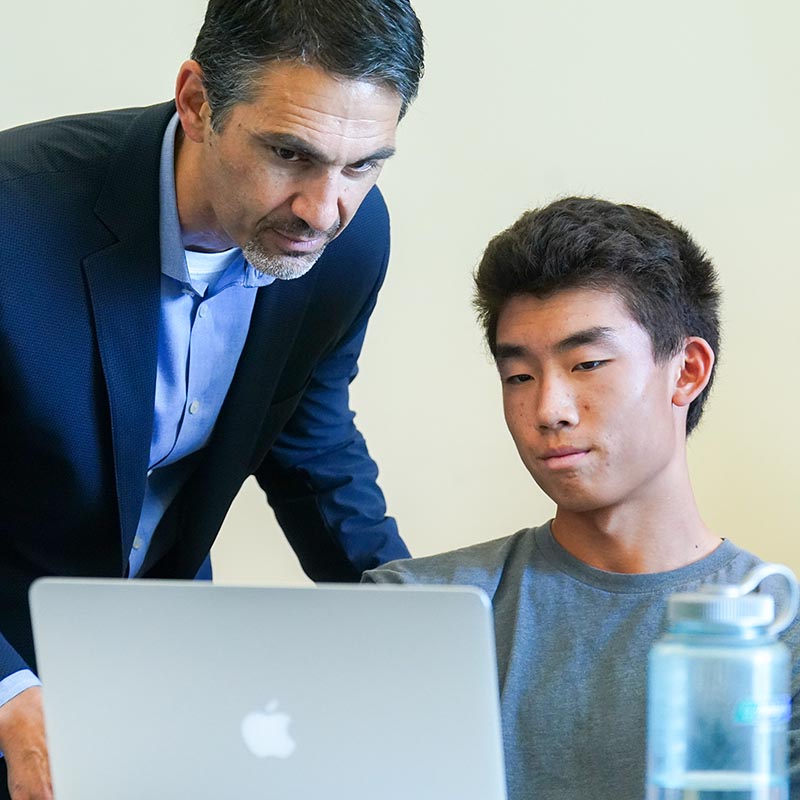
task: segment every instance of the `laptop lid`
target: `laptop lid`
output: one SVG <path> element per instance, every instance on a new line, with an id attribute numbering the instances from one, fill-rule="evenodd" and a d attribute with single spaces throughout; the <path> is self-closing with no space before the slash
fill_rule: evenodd
<path id="1" fill-rule="evenodd" d="M 47 579 L 36 581 L 30 593 L 35 644 L 42 686 L 56 800 L 171 798 L 250 800 L 263 797 L 278 800 L 505 800 L 492 620 L 487 596 L 475 588 L 448 587 L 332 585 L 296 588 L 218 586 L 202 582 Z"/>

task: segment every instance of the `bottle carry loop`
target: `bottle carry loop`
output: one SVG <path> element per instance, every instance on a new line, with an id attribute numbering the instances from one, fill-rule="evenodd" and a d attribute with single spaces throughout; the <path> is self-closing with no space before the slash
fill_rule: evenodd
<path id="1" fill-rule="evenodd" d="M 768 634 L 775 636 L 788 627 L 794 619 L 800 606 L 800 587 L 793 571 L 784 565 L 776 563 L 764 563 L 753 569 L 743 580 L 741 584 L 733 585 L 708 585 L 701 588 L 700 592 L 721 596 L 734 598 L 743 597 L 754 591 L 766 578 L 775 575 L 783 578 L 789 591 L 787 602 L 767 629 Z"/>

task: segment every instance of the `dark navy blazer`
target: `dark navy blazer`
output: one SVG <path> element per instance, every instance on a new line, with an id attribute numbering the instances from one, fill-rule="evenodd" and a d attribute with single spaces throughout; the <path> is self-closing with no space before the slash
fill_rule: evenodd
<path id="1" fill-rule="evenodd" d="M 169 104 L 51 120 L 0 132 L 0 679 L 34 661 L 26 590 L 37 575 L 125 576 L 128 558 L 142 504 L 153 420 L 160 294 L 159 205 L 159 160 L 162 135 L 175 106 Z M 143 577 L 192 578 L 203 564 L 228 509 L 244 480 L 254 473 L 308 576 L 315 580 L 354 580 L 365 569 L 407 554 L 376 482 L 377 471 L 349 410 L 348 393 L 368 320 L 385 274 L 389 250 L 389 218 L 380 193 L 373 188 L 352 221 L 305 277 L 259 289 L 248 337 L 229 392 L 207 446 L 194 457 L 193 473 L 156 530 L 143 570 Z"/>

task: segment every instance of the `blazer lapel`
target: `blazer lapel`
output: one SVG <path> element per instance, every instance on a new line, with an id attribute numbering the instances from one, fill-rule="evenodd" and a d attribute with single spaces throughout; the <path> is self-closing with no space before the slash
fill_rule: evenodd
<path id="1" fill-rule="evenodd" d="M 132 125 L 121 146 L 118 159 L 107 175 L 95 208 L 96 215 L 118 240 L 110 246 L 85 258 L 84 264 L 97 340 L 109 401 L 121 537 L 122 567 L 124 571 L 141 511 L 152 434 L 160 305 L 159 184 L 160 147 L 164 129 L 174 109 L 170 103 L 145 110 Z"/>

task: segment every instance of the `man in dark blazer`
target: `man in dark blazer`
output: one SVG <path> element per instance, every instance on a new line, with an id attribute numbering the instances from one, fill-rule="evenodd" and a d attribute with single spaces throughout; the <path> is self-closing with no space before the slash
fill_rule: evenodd
<path id="1" fill-rule="evenodd" d="M 422 35 L 408 0 L 211 0 L 192 58 L 179 69 L 175 103 L 46 121 L 0 133 L 0 409 L 0 460 L 0 747 L 5 753 L 11 798 L 50 798 L 49 773 L 27 603 L 29 583 L 43 575 L 191 578 L 208 575 L 208 553 L 227 511 L 245 478 L 255 474 L 306 573 L 315 580 L 357 580 L 363 570 L 407 554 L 376 483 L 377 471 L 349 411 L 348 388 L 387 264 L 389 248 L 388 214 L 374 181 L 394 147 L 395 127 L 416 92 L 422 69 Z"/>

